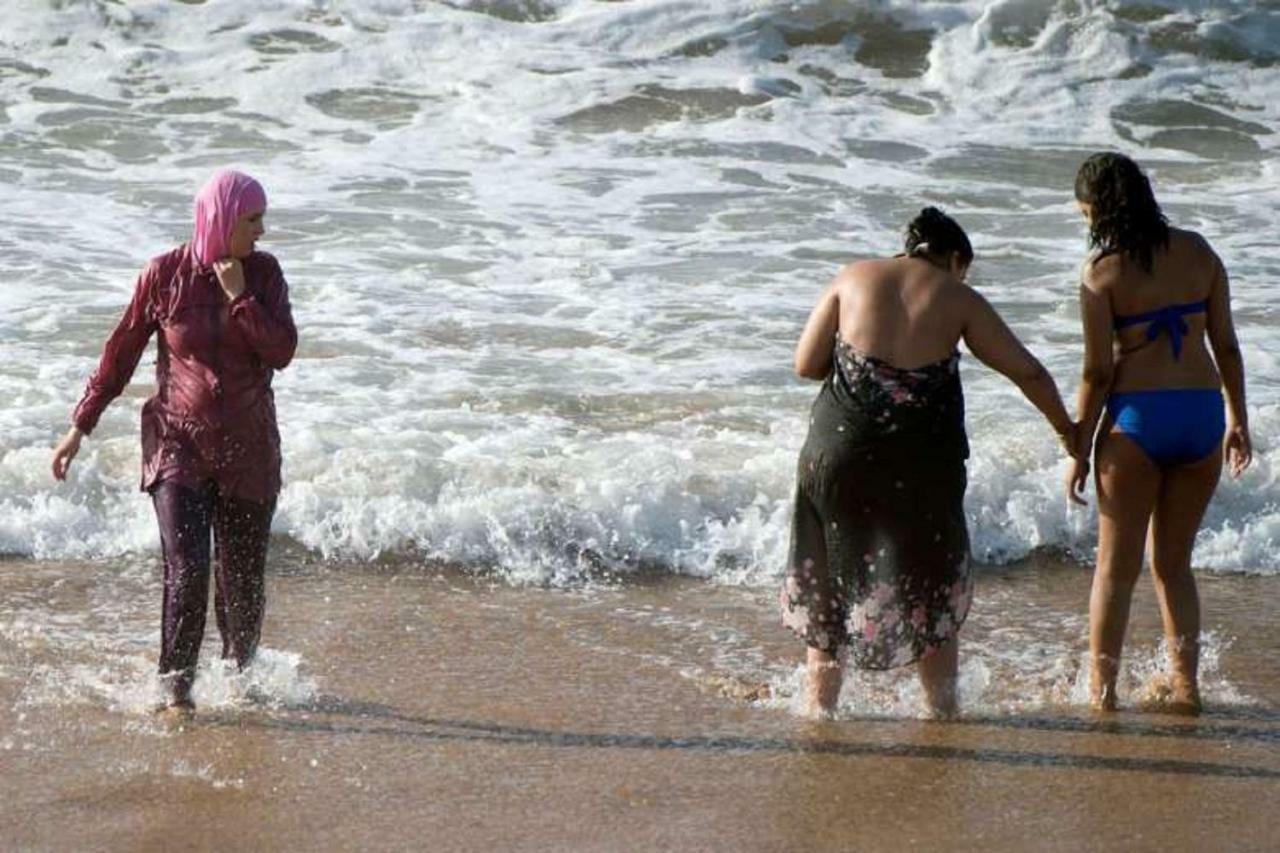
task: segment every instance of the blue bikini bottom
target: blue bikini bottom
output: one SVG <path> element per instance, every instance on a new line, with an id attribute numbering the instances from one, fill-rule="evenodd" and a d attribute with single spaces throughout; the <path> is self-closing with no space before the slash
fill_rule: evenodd
<path id="1" fill-rule="evenodd" d="M 1225 432 L 1225 422 L 1223 396 L 1218 389 L 1162 389 L 1112 394 L 1107 401 L 1107 409 L 1116 429 L 1138 444 L 1153 462 L 1162 468 L 1197 461 L 1218 450 Z"/>

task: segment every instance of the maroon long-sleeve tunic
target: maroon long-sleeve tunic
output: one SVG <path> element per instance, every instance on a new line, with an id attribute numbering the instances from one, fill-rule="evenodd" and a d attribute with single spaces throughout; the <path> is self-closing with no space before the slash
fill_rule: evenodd
<path id="1" fill-rule="evenodd" d="M 153 259 L 139 276 L 130 305 L 111 336 L 72 419 L 86 435 L 92 431 L 106 406 L 125 389 L 152 334 L 159 332 L 155 395 L 148 399 L 142 409 L 142 488 L 147 491 L 164 479 L 195 486 L 212 478 L 224 495 L 255 501 L 273 500 L 280 488 L 280 443 L 271 384 L 273 371 L 284 368 L 293 357 L 297 340 L 285 280 L 277 260 L 268 253 L 255 252 L 243 260 L 245 292 L 229 302 L 211 269 L 197 267 L 187 244 Z"/>

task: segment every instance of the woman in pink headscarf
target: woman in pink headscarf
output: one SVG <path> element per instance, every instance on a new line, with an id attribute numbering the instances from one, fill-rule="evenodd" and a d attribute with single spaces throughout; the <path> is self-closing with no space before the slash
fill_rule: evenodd
<path id="1" fill-rule="evenodd" d="M 132 301 L 111 336 L 72 418 L 72 426 L 53 452 L 53 475 L 63 481 L 84 437 L 91 433 L 107 405 L 123 391 L 152 335 L 157 337 L 156 393 L 142 407 L 142 488 L 151 494 L 159 524 L 164 566 L 162 641 L 159 667 L 169 706 L 188 711 L 208 599 L 211 530 L 217 551 L 215 609 L 225 657 L 245 667 L 256 652 L 263 612 L 265 561 L 270 525 L 280 484 L 280 443 L 271 384 L 273 373 L 291 362 L 297 342 L 284 276 L 274 256 L 254 249 L 264 232 L 265 192 L 255 179 L 235 171 L 218 171 L 196 196 L 194 239 L 151 260 L 136 281 Z"/>

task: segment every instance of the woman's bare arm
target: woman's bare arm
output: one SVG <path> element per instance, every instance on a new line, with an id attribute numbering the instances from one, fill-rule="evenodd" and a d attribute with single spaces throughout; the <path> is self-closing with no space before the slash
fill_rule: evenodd
<path id="1" fill-rule="evenodd" d="M 1112 346 L 1113 318 L 1109 295 L 1095 275 L 1092 259 L 1085 262 L 1079 296 L 1084 340 L 1084 353 L 1081 385 L 1077 397 L 1077 420 L 1075 461 L 1067 479 L 1067 493 L 1070 501 L 1082 505 L 1086 503 L 1082 497 L 1087 486 L 1094 436 L 1114 379 L 1114 355 Z"/>
<path id="2" fill-rule="evenodd" d="M 968 313 L 962 334 L 965 344 L 975 357 L 1013 381 L 1026 397 L 1046 418 L 1070 451 L 1074 442 L 1073 424 L 1063 404 L 1056 384 L 1047 370 L 1022 344 L 987 300 L 972 289 Z"/>
<path id="3" fill-rule="evenodd" d="M 1080 423 L 1081 454 L 1087 458 L 1091 451 L 1093 439 L 1114 379 L 1113 316 L 1109 295 L 1095 276 L 1093 265 L 1086 261 L 1080 289 L 1080 305 L 1084 342 L 1084 357 L 1081 382 L 1077 399 L 1077 417 Z"/>
<path id="4" fill-rule="evenodd" d="M 1245 397 L 1245 384 L 1243 360 L 1232 318 L 1228 277 L 1224 267 L 1215 254 L 1213 258 L 1215 275 L 1208 302 L 1206 327 L 1211 348 L 1221 376 L 1229 413 L 1224 451 L 1232 475 L 1238 477 L 1251 462 L 1252 454 Z"/>
<path id="5" fill-rule="evenodd" d="M 838 290 L 839 275 L 824 291 L 810 315 L 796 347 L 794 365 L 796 374 L 803 378 L 821 380 L 826 378 L 831 369 L 834 341 L 838 329 L 840 304 Z"/>

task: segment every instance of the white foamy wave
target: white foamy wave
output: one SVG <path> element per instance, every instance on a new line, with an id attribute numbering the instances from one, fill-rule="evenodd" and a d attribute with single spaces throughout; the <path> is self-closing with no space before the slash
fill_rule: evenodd
<path id="1" fill-rule="evenodd" d="M 843 259 L 894 250 L 901 221 L 925 202 L 943 203 L 971 231 L 979 254 L 973 278 L 1069 391 L 1080 368 L 1074 282 L 1083 236 L 1070 196 L 1075 167 L 1090 149 L 1121 146 L 1147 164 L 1173 220 L 1204 232 L 1228 262 L 1255 412 L 1258 464 L 1240 483 L 1223 483 L 1196 547 L 1197 566 L 1277 573 L 1280 493 L 1268 462 L 1280 396 L 1270 284 L 1280 271 L 1266 236 L 1280 197 L 1276 153 L 1280 138 L 1280 12 L 1260 2 L 846 2 L 499 0 L 214 4 L 19 1 L 0 37 L 0 241 L 9 279 L 0 306 L 0 551 L 47 558 L 108 556 L 156 548 L 149 502 L 137 493 L 137 413 L 152 357 L 85 446 L 67 485 L 50 482 L 47 455 L 145 258 L 186 237 L 192 191 L 215 166 L 240 165 L 262 178 L 272 199 L 265 245 L 285 266 L 302 338 L 296 362 L 276 378 L 287 476 L 274 529 L 329 557 L 395 553 L 497 567 L 517 580 L 550 581 L 648 566 L 735 582 L 773 582 L 785 566 L 793 470 L 811 392 L 789 376 L 790 350 L 817 291 Z M 1068 508 L 1061 496 L 1062 461 L 1034 413 L 986 370 L 965 366 L 973 448 L 968 509 L 976 555 L 985 560 L 1014 560 L 1041 546 L 1090 554 L 1094 515 Z"/>
<path id="2" fill-rule="evenodd" d="M 553 424 L 540 423 L 541 440 L 515 430 L 484 433 L 438 454 L 405 452 L 301 454 L 306 476 L 289 479 L 280 501 L 274 529 L 329 558 L 365 558 L 398 554 L 498 569 L 514 581 L 561 583 L 604 572 L 625 573 L 647 566 L 734 583 L 772 583 L 785 570 L 798 435 L 792 425 L 780 425 L 776 434 L 695 433 L 658 444 L 642 433 L 577 435 L 572 442 L 556 444 Z M 1086 510 L 1068 504 L 1063 493 L 1066 464 L 1046 428 L 1034 421 L 1000 436 L 986 428 L 974 434 L 966 507 L 975 556 L 984 563 L 1021 559 L 1037 548 L 1063 549 L 1086 559 L 1092 552 L 1096 518 L 1091 492 Z M 46 558 L 107 556 L 155 549 L 155 527 L 149 504 L 122 472 L 106 476 L 91 458 L 67 497 L 41 497 L 27 505 L 0 504 L 5 549 Z M 1267 445 L 1257 447 L 1254 467 L 1239 481 L 1224 480 L 1206 518 L 1192 560 L 1198 566 L 1229 571 L 1276 573 L 1277 487 Z M 1274 410 L 1259 418 L 1261 431 L 1272 433 Z M 514 452 L 542 444 L 542 453 Z M 115 490 L 102 487 L 102 481 L 121 481 Z M 45 466 L 43 452 L 30 464 Z"/>

